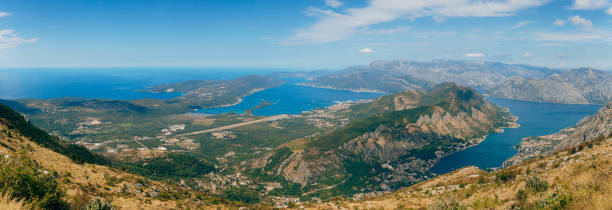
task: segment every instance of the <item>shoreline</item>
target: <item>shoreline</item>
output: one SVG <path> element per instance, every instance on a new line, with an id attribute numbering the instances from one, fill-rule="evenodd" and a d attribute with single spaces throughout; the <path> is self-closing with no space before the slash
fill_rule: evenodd
<path id="1" fill-rule="evenodd" d="M 520 124 L 517 123 L 519 118 L 518 116 L 513 115 L 511 116 L 515 116 L 512 119 L 507 122 L 508 125 L 498 127 L 493 129 L 493 132 L 490 132 L 483 136 L 471 139 L 470 141 L 474 141 L 475 142 L 471 144 L 466 146 L 465 147 L 453 152 L 449 153 L 437 158 L 434 163 L 432 167 L 428 170 L 431 173 L 436 175 L 437 176 L 445 174 L 450 172 L 446 172 L 441 174 L 437 174 L 432 171 L 431 171 L 435 165 L 437 165 L 442 158 L 449 156 L 455 153 L 463 151 L 471 147 L 473 147 L 479 145 L 486 140 L 487 137 L 492 133 L 503 133 L 505 128 L 519 128 Z M 479 168 L 478 166 L 471 165 L 467 165 L 462 167 L 462 168 L 470 166 L 473 166 Z M 501 165 L 494 169 L 501 168 L 503 164 Z M 460 169 L 461 168 L 459 168 L 451 170 L 451 172 L 455 170 Z M 485 169 L 480 169 L 483 170 Z"/>
<path id="2" fill-rule="evenodd" d="M 348 91 L 356 93 L 372 93 L 387 94 L 386 92 L 375 90 L 362 88 L 362 89 L 341 88 L 338 88 L 327 85 L 329 86 L 325 86 L 317 85 L 310 83 L 296 83 L 296 85 L 304 86 L 309 87 L 320 88 L 324 89 L 339 90 Z"/>

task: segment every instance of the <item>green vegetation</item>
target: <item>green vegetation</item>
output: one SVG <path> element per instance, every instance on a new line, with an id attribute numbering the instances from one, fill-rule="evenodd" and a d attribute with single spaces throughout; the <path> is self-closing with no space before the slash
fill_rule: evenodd
<path id="1" fill-rule="evenodd" d="M 9 192 L 13 198 L 19 199 L 23 199 L 37 207 L 43 209 L 69 209 L 68 204 L 61 198 L 65 195 L 58 186 L 58 182 L 51 174 L 36 166 L 34 162 L 23 156 L 19 161 L 15 161 L 4 158 L 0 158 L 0 192 Z"/>
<path id="2" fill-rule="evenodd" d="M 238 201 L 252 204 L 255 203 L 259 202 L 260 198 L 259 199 L 259 194 L 255 191 L 249 188 L 245 187 L 232 187 L 232 188 L 225 189 L 223 193 L 223 197 L 230 200 Z"/>
<path id="3" fill-rule="evenodd" d="M 109 203 L 98 198 L 91 200 L 86 206 L 81 209 L 85 210 L 112 210 L 113 208 Z"/>
<path id="4" fill-rule="evenodd" d="M 200 160 L 192 155 L 183 153 L 171 153 L 164 157 L 157 157 L 143 162 L 133 163 L 117 163 L 117 166 L 127 168 L 130 172 L 143 175 L 143 176 L 158 180 L 164 178 L 173 178 L 177 179 L 182 178 L 189 178 L 198 177 L 208 173 L 214 170 L 214 166 L 211 164 Z"/>
<path id="5" fill-rule="evenodd" d="M 535 193 L 542 192 L 548 190 L 548 183 L 544 180 L 541 179 L 537 177 L 528 177 L 526 180 L 525 188 L 530 190 Z"/>

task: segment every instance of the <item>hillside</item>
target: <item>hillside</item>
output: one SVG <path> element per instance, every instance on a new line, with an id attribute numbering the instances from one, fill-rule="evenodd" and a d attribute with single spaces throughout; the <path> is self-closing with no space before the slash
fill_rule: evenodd
<path id="1" fill-rule="evenodd" d="M 603 136 L 591 140 L 580 145 L 556 152 L 552 155 L 542 157 L 503 169 L 495 171 L 484 171 L 474 167 L 466 167 L 434 178 L 395 192 L 377 195 L 365 196 L 354 196 L 354 199 L 339 199 L 321 203 L 307 203 L 302 205 L 309 209 L 419 209 L 423 208 L 432 209 L 612 209 L 612 165 L 609 161 L 612 157 L 612 141 L 610 137 L 604 138 Z"/>
<path id="2" fill-rule="evenodd" d="M 482 141 L 484 136 L 498 128 L 511 125 L 514 119 L 508 112 L 490 103 L 482 96 L 472 89 L 447 83 L 438 86 L 426 93 L 410 91 L 380 98 L 370 103 L 351 106 L 352 111 L 361 111 L 365 113 L 378 113 L 362 119 L 355 120 L 344 127 L 320 136 L 287 144 L 276 149 L 253 162 L 250 167 L 267 174 L 276 174 L 301 185 L 303 189 L 310 189 L 301 196 L 315 196 L 324 198 L 330 195 L 350 195 L 359 192 L 381 191 L 401 188 L 433 176 L 429 170 L 439 158 Z"/>
<path id="3" fill-rule="evenodd" d="M 575 146 L 589 140 L 602 136 L 609 136 L 612 132 L 612 102 L 601 108 L 596 114 L 583 119 L 575 126 L 566 128 L 557 133 L 545 136 L 533 137 L 524 138 L 519 146 L 517 154 L 504 163 L 506 166 L 519 163 L 525 160 L 544 155 L 550 154 L 563 148 Z"/>
<path id="4" fill-rule="evenodd" d="M 381 91 L 389 93 L 394 93 L 409 89 L 417 90 L 420 89 L 427 89 L 440 83 L 449 82 L 454 82 L 461 85 L 477 89 L 486 91 L 495 87 L 510 78 L 516 76 L 532 79 L 544 78 L 556 72 L 555 70 L 524 65 L 508 64 L 496 62 L 466 61 L 442 60 L 436 60 L 428 62 L 421 62 L 405 60 L 395 60 L 393 61 L 375 61 L 368 65 L 350 67 L 336 73 L 315 77 L 308 85 L 343 89 Z"/>
<path id="5" fill-rule="evenodd" d="M 514 77 L 494 88 L 489 92 L 492 96 L 497 97 L 520 100 L 540 102 L 547 102 L 571 104 L 604 104 L 612 100 L 612 74 L 605 72 L 588 68 L 570 70 L 562 73 L 553 74 L 546 78 L 538 79 L 530 79 L 522 77 Z"/>
<path id="6" fill-rule="evenodd" d="M 100 165 L 79 162 L 100 162 L 97 155 L 89 153 L 86 149 L 75 152 L 69 149 L 73 145 L 66 144 L 32 126 L 20 115 L 16 116 L 15 112 L 3 106 L 0 106 L 0 154 L 4 157 L 0 157 L 0 190 L 3 195 L 0 201 L 0 208 L 8 208 L 7 205 L 43 208 L 48 209 L 79 209 L 89 203 L 109 203 L 113 206 L 122 209 L 165 209 L 198 208 L 218 206 L 211 203 L 230 203 L 225 201 L 210 197 L 200 192 L 189 191 L 179 187 L 158 182 Z M 68 157 L 59 153 L 65 153 Z"/>

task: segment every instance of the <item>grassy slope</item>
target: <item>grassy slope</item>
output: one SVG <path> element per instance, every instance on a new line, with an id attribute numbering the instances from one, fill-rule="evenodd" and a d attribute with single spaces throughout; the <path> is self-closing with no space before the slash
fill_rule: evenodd
<path id="1" fill-rule="evenodd" d="M 223 207 L 213 203 L 224 203 L 231 206 L 230 202 L 210 197 L 200 192 L 187 191 L 159 182 L 152 181 L 142 177 L 113 169 L 106 166 L 76 162 L 65 156 L 40 145 L 31 138 L 22 134 L 20 130 L 15 129 L 6 118 L 0 118 L 0 153 L 12 159 L 21 159 L 26 158 L 33 161 L 31 166 L 40 168 L 39 172 L 47 171 L 59 185 L 65 200 L 74 208 L 79 208 L 85 204 L 94 197 L 100 197 L 111 202 L 113 206 L 123 209 L 174 209 L 186 207 L 191 208 L 204 208 Z M 5 198 L 0 205 L 13 205 L 15 202 Z"/>

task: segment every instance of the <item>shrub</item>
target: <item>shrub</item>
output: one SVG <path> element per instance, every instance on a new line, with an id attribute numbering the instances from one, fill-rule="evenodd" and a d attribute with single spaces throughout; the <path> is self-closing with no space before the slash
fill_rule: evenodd
<path id="1" fill-rule="evenodd" d="M 501 171 L 497 177 L 498 179 L 499 180 L 505 183 L 511 181 L 515 178 L 517 173 L 516 171 L 504 170 L 502 171 Z"/>
<path id="2" fill-rule="evenodd" d="M 526 191 L 522 189 L 518 190 L 518 191 L 515 196 L 518 201 L 522 203 L 526 201 L 527 197 L 528 196 Z"/>
<path id="3" fill-rule="evenodd" d="M 99 198 L 94 198 L 96 199 L 91 200 L 86 206 L 81 209 L 85 210 L 112 210 L 114 209 L 108 202 L 100 200 Z"/>
<path id="4" fill-rule="evenodd" d="M 49 173 L 45 173 L 32 162 L 29 159 L 25 158 L 18 161 L 13 161 L 9 159 L 0 159 L 0 192 L 11 192 L 11 197 L 15 199 L 22 199 L 36 207 L 43 209 L 67 209 L 69 208 L 67 204 L 62 198 L 64 194 L 59 188 L 57 180 Z"/>
<path id="5" fill-rule="evenodd" d="M 534 193 L 546 191 L 547 190 L 549 186 L 547 182 L 537 177 L 528 177 L 526 180 L 525 188 L 532 190 Z"/>

